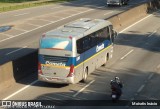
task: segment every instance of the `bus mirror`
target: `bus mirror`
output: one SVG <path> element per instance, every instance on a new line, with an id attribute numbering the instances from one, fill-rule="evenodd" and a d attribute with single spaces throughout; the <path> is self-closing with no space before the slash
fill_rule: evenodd
<path id="1" fill-rule="evenodd" d="M 118 34 L 114 29 L 114 38 L 116 38 Z"/>

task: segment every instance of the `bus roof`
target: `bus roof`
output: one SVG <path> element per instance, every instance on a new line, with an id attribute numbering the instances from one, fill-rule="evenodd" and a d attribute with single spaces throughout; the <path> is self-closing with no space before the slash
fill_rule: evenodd
<path id="1" fill-rule="evenodd" d="M 110 25 L 112 24 L 108 21 L 101 19 L 94 19 L 86 18 L 82 18 L 64 25 L 56 29 L 52 30 L 48 32 L 47 32 L 45 36 L 48 37 L 62 37 L 66 38 L 70 36 L 72 37 L 76 37 L 74 38 L 78 39 L 84 36 L 85 35 L 91 34 L 91 33 L 103 28 L 109 25 Z"/>

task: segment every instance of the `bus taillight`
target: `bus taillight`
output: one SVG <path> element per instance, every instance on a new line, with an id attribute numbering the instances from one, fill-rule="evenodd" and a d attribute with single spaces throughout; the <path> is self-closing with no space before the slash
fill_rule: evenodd
<path id="1" fill-rule="evenodd" d="M 38 61 L 38 73 L 41 74 L 42 74 L 41 65 Z"/>
<path id="2" fill-rule="evenodd" d="M 46 33 L 43 33 L 42 37 L 43 39 L 46 35 Z"/>
<path id="3" fill-rule="evenodd" d="M 70 67 L 70 71 L 67 77 L 71 77 L 74 76 L 74 65 L 71 65 Z"/>

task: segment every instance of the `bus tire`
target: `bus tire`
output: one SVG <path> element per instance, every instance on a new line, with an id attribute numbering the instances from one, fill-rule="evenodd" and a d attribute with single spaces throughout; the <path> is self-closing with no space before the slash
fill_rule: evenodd
<path id="1" fill-rule="evenodd" d="M 83 72 L 83 77 L 82 81 L 83 83 L 87 83 L 88 72 L 88 68 L 86 66 L 84 73 Z"/>
<path id="2" fill-rule="evenodd" d="M 109 54 L 108 52 L 105 58 L 105 63 L 101 66 L 106 66 L 107 63 L 109 59 Z"/>

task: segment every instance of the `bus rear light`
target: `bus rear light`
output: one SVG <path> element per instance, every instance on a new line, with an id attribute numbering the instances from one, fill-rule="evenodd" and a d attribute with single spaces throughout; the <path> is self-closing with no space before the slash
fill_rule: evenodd
<path id="1" fill-rule="evenodd" d="M 71 65 L 70 67 L 70 71 L 67 77 L 71 77 L 74 76 L 74 65 Z"/>
<path id="2" fill-rule="evenodd" d="M 43 74 L 41 68 L 41 63 L 38 62 L 38 72 L 39 74 Z"/>
<path id="3" fill-rule="evenodd" d="M 69 36 L 69 39 L 72 39 L 72 36 Z"/>
<path id="4" fill-rule="evenodd" d="M 43 39 L 46 35 L 47 34 L 43 33 L 42 37 Z"/>

